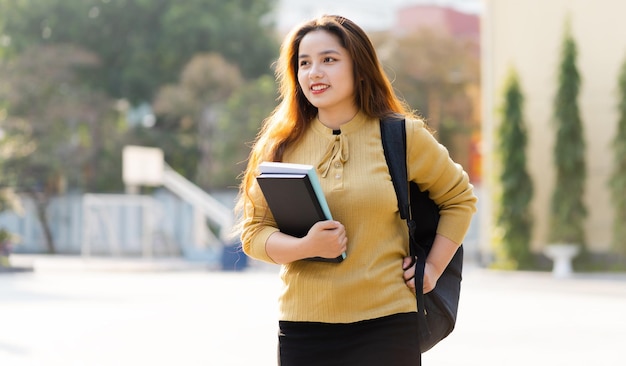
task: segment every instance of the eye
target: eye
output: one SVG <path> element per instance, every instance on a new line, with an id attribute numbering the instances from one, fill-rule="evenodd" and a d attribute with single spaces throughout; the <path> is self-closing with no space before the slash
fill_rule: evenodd
<path id="1" fill-rule="evenodd" d="M 309 65 L 309 61 L 307 60 L 300 60 L 299 65 L 301 67 L 303 67 Z"/>
<path id="2" fill-rule="evenodd" d="M 325 57 L 323 61 L 325 62 L 323 63 L 331 63 L 337 60 L 333 57 Z"/>

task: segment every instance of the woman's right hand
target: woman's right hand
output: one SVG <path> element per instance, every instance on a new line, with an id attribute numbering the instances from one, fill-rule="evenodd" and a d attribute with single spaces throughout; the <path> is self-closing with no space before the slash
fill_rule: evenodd
<path id="1" fill-rule="evenodd" d="M 347 250 L 347 238 L 345 228 L 340 222 L 331 220 L 326 221 L 321 221 L 313 225 L 307 234 L 303 239 L 305 240 L 307 248 L 312 253 L 311 257 L 335 258 L 339 256 Z"/>
<path id="2" fill-rule="evenodd" d="M 277 264 L 284 264 L 311 257 L 336 258 L 346 251 L 347 247 L 347 240 L 345 228 L 340 222 L 330 220 L 315 223 L 309 230 L 306 236 L 299 238 L 284 234 L 279 231 L 273 233 L 267 238 L 265 249 L 269 257 Z"/>

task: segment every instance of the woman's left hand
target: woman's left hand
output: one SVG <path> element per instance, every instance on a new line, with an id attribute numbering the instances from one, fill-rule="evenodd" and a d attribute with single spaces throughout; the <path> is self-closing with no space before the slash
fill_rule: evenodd
<path id="1" fill-rule="evenodd" d="M 412 257 L 408 256 L 403 258 L 403 278 L 407 286 L 415 292 L 415 268 L 416 264 Z M 438 276 L 430 263 L 426 262 L 424 272 L 424 278 L 422 291 L 425 294 L 431 291 L 435 288 Z"/>
<path id="2" fill-rule="evenodd" d="M 444 236 L 437 234 L 427 258 L 424 271 L 423 291 L 424 295 L 434 289 L 439 278 L 458 249 L 459 245 Z M 415 291 L 415 283 L 414 279 L 415 267 L 415 261 L 410 257 L 405 257 L 402 264 L 404 272 L 403 277 L 407 286 Z"/>

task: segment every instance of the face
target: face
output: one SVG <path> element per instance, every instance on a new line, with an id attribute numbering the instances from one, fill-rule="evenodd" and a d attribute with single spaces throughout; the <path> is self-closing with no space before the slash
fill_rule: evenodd
<path id="1" fill-rule="evenodd" d="M 321 119 L 324 114 L 354 115 L 356 112 L 354 83 L 352 59 L 345 48 L 341 46 L 337 37 L 326 31 L 318 30 L 307 33 L 302 39 L 298 51 L 298 82 L 308 101 L 317 108 Z"/>

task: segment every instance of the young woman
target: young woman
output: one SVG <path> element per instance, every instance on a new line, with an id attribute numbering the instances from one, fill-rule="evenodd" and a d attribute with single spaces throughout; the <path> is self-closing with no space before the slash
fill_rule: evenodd
<path id="1" fill-rule="evenodd" d="M 386 116 L 399 113 L 407 117 L 407 155 L 409 178 L 431 192 L 431 197 L 440 207 L 441 218 L 436 239 L 426 264 L 423 292 L 431 291 L 464 237 L 475 209 L 476 199 L 466 173 L 450 159 L 447 150 L 436 141 L 420 119 L 416 118 L 395 94 L 379 63 L 375 50 L 364 31 L 348 19 L 338 16 L 322 16 L 298 27 L 288 35 L 282 46 L 277 71 L 282 101 L 264 123 L 255 143 L 242 181 L 239 203 L 242 218 L 240 223 L 243 251 L 252 258 L 281 265 L 282 291 L 279 301 L 280 308 L 278 357 L 280 365 L 420 365 L 420 355 L 417 344 L 415 292 L 406 225 L 399 216 L 396 196 L 382 149 L 379 121 Z M 334 220 L 317 222 L 302 239 L 279 232 L 255 179 L 261 161 L 279 161 L 315 165 Z M 301 260 L 317 256 L 333 259 L 345 251 L 348 256 L 341 264 Z"/>

